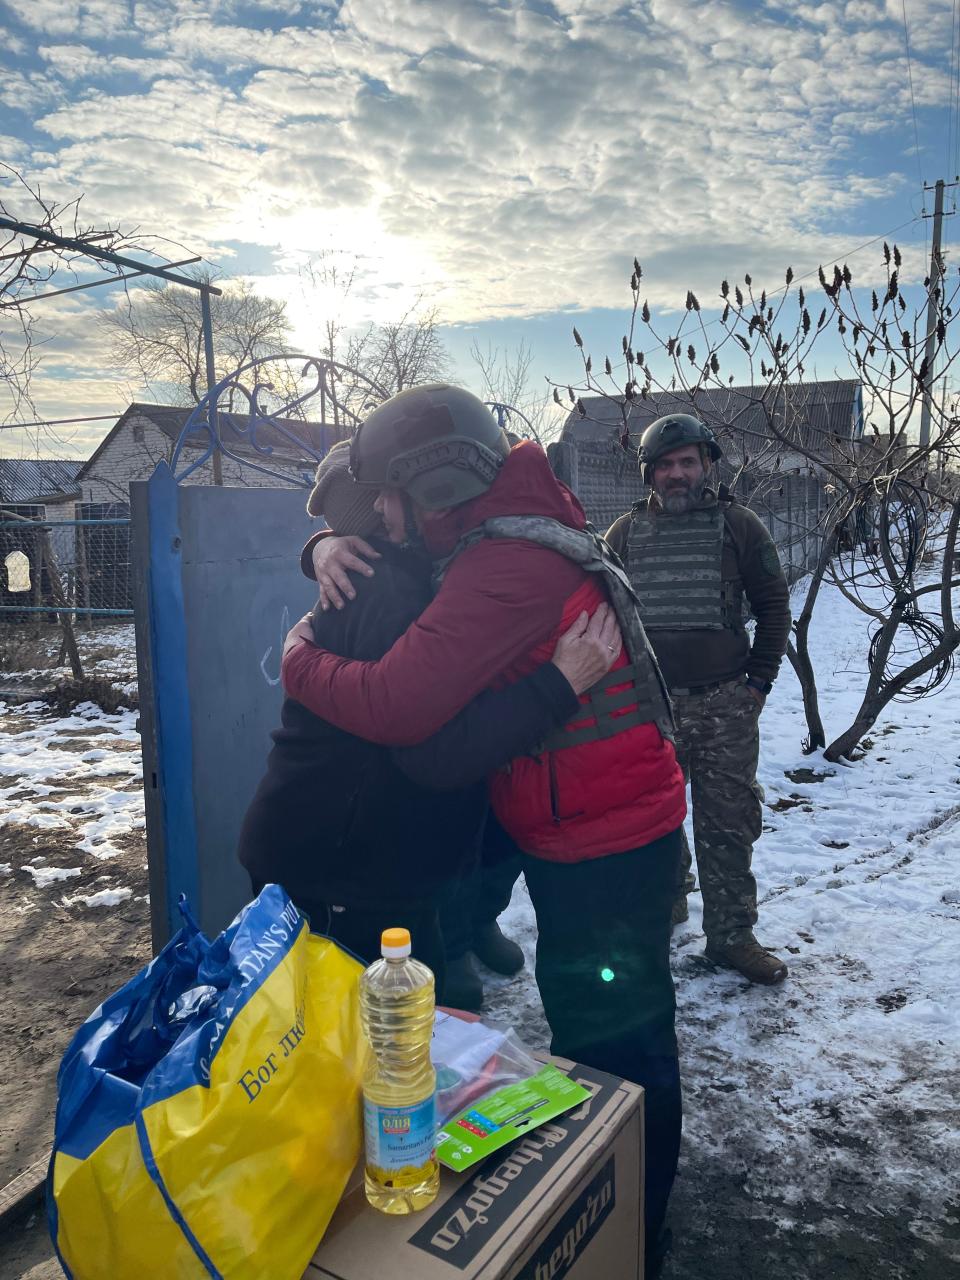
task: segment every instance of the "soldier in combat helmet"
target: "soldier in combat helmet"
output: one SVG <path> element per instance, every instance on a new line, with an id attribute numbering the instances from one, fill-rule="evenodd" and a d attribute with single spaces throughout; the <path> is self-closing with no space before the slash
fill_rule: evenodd
<path id="1" fill-rule="evenodd" d="M 723 455 L 712 431 L 692 414 L 674 413 L 658 418 L 642 433 L 639 462 L 651 494 L 613 524 L 606 537 L 623 561 L 640 602 L 641 615 L 674 702 L 677 757 L 691 785 L 694 841 L 702 898 L 707 957 L 757 983 L 776 984 L 787 976 L 787 965 L 756 940 L 757 890 L 751 867 L 753 845 L 762 831 L 762 793 L 756 778 L 759 748 L 759 718 L 786 649 L 790 626 L 789 592 L 774 542 L 757 515 L 738 503 L 723 485 L 710 486 L 710 469 Z M 674 924 L 688 919 L 687 895 L 694 886 L 690 849 L 684 836 L 682 844 L 683 876 L 673 914 Z M 744 623 L 744 598 L 757 624 L 752 644 Z"/>
<path id="2" fill-rule="evenodd" d="M 313 630 L 294 628 L 284 650 L 283 675 L 286 693 L 322 719 L 360 738 L 396 747 L 423 742 L 485 688 L 511 685 L 550 658 L 558 630 L 607 602 L 616 614 L 610 672 L 583 695 L 569 721 L 488 778 L 492 810 L 518 849 L 538 924 L 536 975 L 556 1054 L 641 1083 L 645 1091 L 645 1275 L 652 1280 L 669 1248 L 665 1216 L 679 1153 L 682 1104 L 670 954 L 670 913 L 680 874 L 680 833 L 685 812 L 684 782 L 671 741 L 673 719 L 668 696 L 623 569 L 603 539 L 590 530 L 577 498 L 557 480 L 541 447 L 530 440 L 512 446 L 486 406 L 463 388 L 434 384 L 404 390 L 368 413 L 351 440 L 351 471 L 357 484 L 378 490 L 376 505 L 390 536 L 424 548 L 437 588 L 432 601 L 387 653 L 376 661 L 350 661 L 315 646 Z M 354 554 L 358 540 L 323 538 L 305 550 L 305 569 L 317 579 L 321 604 L 336 605 L 337 572 L 380 573 Z"/>

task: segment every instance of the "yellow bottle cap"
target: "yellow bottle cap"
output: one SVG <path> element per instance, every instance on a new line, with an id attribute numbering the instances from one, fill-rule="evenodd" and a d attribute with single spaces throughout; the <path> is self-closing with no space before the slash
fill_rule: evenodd
<path id="1" fill-rule="evenodd" d="M 381 938 L 381 953 L 384 957 L 393 958 L 399 958 L 411 954 L 411 937 L 408 929 L 399 927 L 384 929 Z"/>

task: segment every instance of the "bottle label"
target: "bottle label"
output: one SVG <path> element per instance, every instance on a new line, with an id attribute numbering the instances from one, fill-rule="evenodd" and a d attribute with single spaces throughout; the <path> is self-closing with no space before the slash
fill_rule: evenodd
<path id="1" fill-rule="evenodd" d="M 414 1186 L 423 1180 L 425 1167 L 435 1156 L 436 1136 L 435 1095 L 420 1103 L 401 1107 L 382 1106 L 364 1097 L 364 1123 L 367 1168 L 385 1185 L 397 1187 Z"/>

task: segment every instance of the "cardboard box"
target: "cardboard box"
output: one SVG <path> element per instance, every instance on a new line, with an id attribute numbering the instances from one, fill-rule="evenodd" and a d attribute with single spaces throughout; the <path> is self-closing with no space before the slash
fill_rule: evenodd
<path id="1" fill-rule="evenodd" d="M 360 1180 L 351 1183 L 303 1280 L 476 1280 L 643 1280 L 643 1093 L 639 1087 L 580 1065 L 554 1060 L 593 1095 L 581 1106 L 538 1128 L 462 1175 L 442 1168 L 439 1196 L 429 1208 L 411 1216 L 390 1217 L 368 1206 Z"/>

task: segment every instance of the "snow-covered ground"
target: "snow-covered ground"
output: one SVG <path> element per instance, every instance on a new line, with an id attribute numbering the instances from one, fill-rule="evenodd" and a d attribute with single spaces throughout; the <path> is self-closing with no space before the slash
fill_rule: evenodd
<path id="1" fill-rule="evenodd" d="M 684 1148 L 671 1214 L 677 1242 L 666 1280 L 820 1280 L 948 1280 L 960 1277 L 960 1071 L 960 743 L 955 728 L 960 710 L 960 678 L 924 702 L 890 706 L 869 736 L 863 760 L 838 766 L 801 752 L 805 729 L 797 681 L 787 665 L 763 714 L 760 779 L 766 791 L 765 832 L 754 857 L 760 889 L 760 938 L 790 961 L 790 978 L 779 988 L 752 987 L 734 973 L 716 970 L 702 958 L 699 898 L 691 897 L 691 920 L 673 935 L 686 1111 Z M 65 923 L 141 907 L 146 946 L 139 746 L 133 714 L 107 716 L 88 705 L 59 720 L 29 705 L 0 708 L 0 850 L 0 893 L 24 912 L 46 904 Z M 811 637 L 828 737 L 848 726 L 864 688 L 868 621 L 832 588 L 824 587 Z M 532 909 L 521 881 L 502 924 L 525 945 L 528 969 L 513 981 L 486 974 L 488 1015 L 512 1024 L 529 1044 L 542 1046 L 549 1040 L 532 974 L 536 934 Z M 140 876 L 128 903 L 121 866 Z M 120 655 L 104 658 L 121 678 L 131 670 Z"/>
<path id="2" fill-rule="evenodd" d="M 95 1005 L 145 963 L 151 955 L 140 740 L 134 711 L 107 714 L 89 702 L 61 715 L 44 702 L 6 702 L 0 696 L 0 949 L 6 962 L 0 992 L 0 1040 L 11 1049 L 0 1060 L 0 1186 L 47 1154 L 51 1137 L 57 1064 L 70 1036 Z M 25 661 L 4 666 L 3 685 L 21 697 L 29 690 L 49 689 L 65 672 L 56 665 L 56 648 L 29 637 L 19 646 L 4 636 L 6 655 L 20 651 Z M 86 645 L 87 670 L 129 682 L 133 674 L 131 626 L 110 634 L 97 630 L 98 646 Z"/>
<path id="3" fill-rule="evenodd" d="M 38 889 L 61 882 L 68 903 L 72 880 L 93 878 L 107 887 L 79 897 L 87 905 L 112 905 L 130 896 L 129 886 L 111 884 L 110 862 L 122 852 L 117 839 L 144 829 L 141 747 L 132 712 L 107 715 L 90 703 L 82 704 L 70 715 L 51 719 L 47 705 L 32 702 L 14 709 L 0 703 L 3 731 L 0 741 L 0 847 L 18 833 L 21 847 L 29 835 L 53 837 L 58 853 L 55 861 L 40 853 L 16 867 L 8 860 L 0 865 L 5 875 L 29 875 Z"/>
<path id="4" fill-rule="evenodd" d="M 762 716 L 761 780 L 766 793 L 765 832 L 754 859 L 760 890 L 759 937 L 790 962 L 790 977 L 781 988 L 757 988 L 703 960 L 700 899 L 691 896 L 691 920 L 673 934 L 685 1108 L 684 1149 L 673 1209 L 677 1246 L 670 1277 L 881 1277 L 960 1276 L 960 740 L 960 678 L 928 700 L 889 707 L 870 735 L 865 757 L 853 765 L 835 765 L 801 752 L 805 731 L 798 682 L 787 664 Z M 824 587 L 811 638 L 828 738 L 850 724 L 865 684 L 868 622 L 834 588 Z M 501 924 L 526 947 L 528 971 L 510 983 L 487 974 L 489 1012 L 514 1021 L 528 1042 L 548 1042 L 532 974 L 536 934 L 532 909 L 521 881 Z"/>
<path id="5" fill-rule="evenodd" d="M 0 853 L 0 876 L 9 877 L 8 886 L 32 882 L 35 889 L 59 888 L 61 905 L 112 906 L 132 896 L 131 886 L 116 881 L 110 865 L 144 828 L 141 751 L 135 711 L 123 711 L 111 716 L 92 703 L 80 704 L 72 713 L 56 716 L 43 701 L 7 705 L 0 696 Z M 134 637 L 132 623 L 78 631 L 86 674 L 112 680 L 122 689 L 136 695 Z M 59 642 L 59 630 L 45 631 L 38 641 L 24 630 L 21 644 L 7 634 L 7 651 L 26 660 L 4 674 L 4 682 L 19 689 L 53 685 L 65 672 L 53 666 Z M 23 911 L 35 910 L 39 901 L 28 895 L 18 907 Z M 43 848 L 32 853 L 32 843 Z"/>
<path id="6" fill-rule="evenodd" d="M 49 689 L 56 681 L 71 674 L 62 651 L 62 634 L 59 627 L 44 625 L 38 634 L 33 626 L 13 625 L 3 622 L 0 627 L 0 699 L 6 689 L 21 691 Z M 85 676 L 107 679 L 127 693 L 135 694 L 137 689 L 134 627 L 132 621 L 75 625 L 74 633 Z"/>

